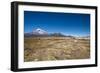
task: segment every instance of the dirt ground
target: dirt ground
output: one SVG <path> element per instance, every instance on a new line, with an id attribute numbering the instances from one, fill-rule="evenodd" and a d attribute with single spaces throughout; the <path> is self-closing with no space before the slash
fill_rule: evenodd
<path id="1" fill-rule="evenodd" d="M 49 38 L 45 37 L 46 38 L 38 38 L 35 37 L 31 38 L 24 38 L 24 60 L 25 62 L 34 61 L 42 61 L 57 60 L 66 60 L 81 59 L 86 59 L 90 58 L 90 40 L 88 39 L 82 39 L 66 38 L 67 37 L 63 38 L 62 37 L 58 38 L 54 37 L 53 39 L 53 37 Z"/>

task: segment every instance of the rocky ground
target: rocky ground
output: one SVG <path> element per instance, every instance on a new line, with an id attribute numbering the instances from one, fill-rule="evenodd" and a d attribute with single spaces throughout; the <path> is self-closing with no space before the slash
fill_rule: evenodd
<path id="1" fill-rule="evenodd" d="M 85 59 L 90 58 L 90 40 L 88 39 L 83 39 L 67 38 L 61 38 L 63 37 L 58 38 L 54 37 L 53 39 L 53 37 L 48 39 L 38 38 L 35 37 L 31 38 L 25 38 L 24 41 L 24 60 L 25 62 L 34 61 L 42 61 L 57 60 L 66 60 L 81 59 Z M 46 36 L 45 38 L 47 38 Z"/>

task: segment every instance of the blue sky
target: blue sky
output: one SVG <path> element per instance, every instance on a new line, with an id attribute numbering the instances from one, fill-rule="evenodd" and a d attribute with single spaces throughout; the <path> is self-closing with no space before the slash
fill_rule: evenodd
<path id="1" fill-rule="evenodd" d="M 90 14 L 81 14 L 77 13 L 79 14 L 73 13 L 60 13 L 56 12 L 58 13 L 54 12 L 44 12 L 28 11 L 24 11 L 24 30 L 25 34 L 27 32 L 31 32 L 36 29 L 39 28 L 40 28 L 48 32 L 48 33 L 52 33 L 57 32 L 55 33 L 59 32 L 66 35 L 79 36 L 86 36 L 90 35 Z"/>

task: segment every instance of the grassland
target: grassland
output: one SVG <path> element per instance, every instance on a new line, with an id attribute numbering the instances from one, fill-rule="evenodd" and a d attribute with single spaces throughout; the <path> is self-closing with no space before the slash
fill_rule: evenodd
<path id="1" fill-rule="evenodd" d="M 29 38 L 24 38 L 24 60 L 25 62 L 34 61 L 42 61 L 57 60 L 66 60 L 81 59 L 86 59 L 90 58 L 90 40 L 88 39 L 81 39 L 69 38 L 63 37 L 65 38 L 61 37 L 48 37 L 50 38 L 46 37 L 40 37 L 42 38 L 38 37 L 33 37 Z"/>

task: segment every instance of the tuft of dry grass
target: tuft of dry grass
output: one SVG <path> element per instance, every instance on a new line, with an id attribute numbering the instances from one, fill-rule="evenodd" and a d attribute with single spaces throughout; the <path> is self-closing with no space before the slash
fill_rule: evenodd
<path id="1" fill-rule="evenodd" d="M 64 37 L 66 38 L 60 37 L 61 38 L 57 37 L 53 37 L 49 38 L 48 37 L 44 37 L 36 38 L 38 37 L 34 37 L 32 38 L 25 38 L 24 41 L 24 60 L 25 62 L 34 61 L 42 61 L 57 60 L 66 60 L 81 59 L 85 59 L 90 58 L 90 40 L 88 39 L 76 39 L 70 38 Z"/>

